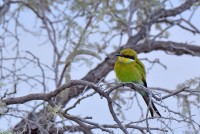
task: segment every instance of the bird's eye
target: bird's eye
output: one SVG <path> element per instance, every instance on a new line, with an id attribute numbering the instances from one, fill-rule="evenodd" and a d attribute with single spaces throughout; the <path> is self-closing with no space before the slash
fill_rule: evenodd
<path id="1" fill-rule="evenodd" d="M 131 59 L 135 60 L 134 59 L 134 57 L 132 56 L 127 55 L 123 55 L 123 57 Z"/>

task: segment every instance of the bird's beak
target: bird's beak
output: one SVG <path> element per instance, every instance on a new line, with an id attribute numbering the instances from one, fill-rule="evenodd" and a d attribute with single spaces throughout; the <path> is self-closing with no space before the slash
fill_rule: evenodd
<path id="1" fill-rule="evenodd" d="M 117 54 L 114 56 L 120 56 L 121 58 L 122 54 Z"/>

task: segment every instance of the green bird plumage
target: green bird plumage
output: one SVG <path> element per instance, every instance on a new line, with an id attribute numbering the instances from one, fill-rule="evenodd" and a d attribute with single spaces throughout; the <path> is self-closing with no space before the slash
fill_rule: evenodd
<path id="1" fill-rule="evenodd" d="M 137 58 L 137 54 L 134 50 L 130 49 L 123 49 L 120 54 L 117 54 L 118 58 L 116 62 L 115 63 L 114 70 L 118 79 L 123 82 L 132 82 L 140 84 L 146 87 L 147 87 L 146 78 L 146 74 L 145 67 L 141 61 Z M 149 107 L 152 118 L 154 115 L 154 110 L 157 114 L 157 115 L 161 116 L 161 115 L 155 106 L 153 102 L 150 102 L 150 99 L 148 94 L 144 91 L 140 91 L 139 93 L 141 94 L 143 98 L 147 105 L 148 105 L 151 103 L 150 107 Z"/>

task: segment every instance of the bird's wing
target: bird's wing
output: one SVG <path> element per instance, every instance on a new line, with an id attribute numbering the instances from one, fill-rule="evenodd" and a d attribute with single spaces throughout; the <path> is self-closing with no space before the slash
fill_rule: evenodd
<path id="1" fill-rule="evenodd" d="M 137 60 L 136 63 L 136 67 L 139 71 L 140 75 L 141 75 L 144 86 L 147 87 L 146 78 L 146 73 L 144 64 L 139 60 Z"/>

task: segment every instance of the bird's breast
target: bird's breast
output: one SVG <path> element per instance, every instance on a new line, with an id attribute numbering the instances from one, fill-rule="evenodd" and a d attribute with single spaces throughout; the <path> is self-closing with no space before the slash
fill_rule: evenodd
<path id="1" fill-rule="evenodd" d="M 134 63 L 126 64 L 120 63 L 118 60 L 115 64 L 115 65 L 114 69 L 117 77 L 120 81 L 125 82 L 131 82 L 142 83 L 142 78 L 140 74 L 138 69 L 137 68 Z"/>

